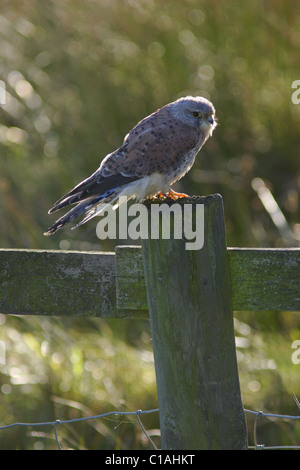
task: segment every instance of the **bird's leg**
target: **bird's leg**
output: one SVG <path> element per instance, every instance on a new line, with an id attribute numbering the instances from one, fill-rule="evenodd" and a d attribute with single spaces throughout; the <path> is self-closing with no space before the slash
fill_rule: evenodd
<path id="1" fill-rule="evenodd" d="M 179 193 L 174 191 L 170 188 L 169 192 L 166 195 L 167 198 L 172 198 L 170 199 L 177 200 L 179 198 L 188 198 L 189 196 L 187 194 L 183 193 Z"/>

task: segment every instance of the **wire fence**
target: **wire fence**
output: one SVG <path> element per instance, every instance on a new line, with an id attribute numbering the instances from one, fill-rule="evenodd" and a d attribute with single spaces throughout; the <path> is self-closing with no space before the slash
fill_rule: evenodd
<path id="1" fill-rule="evenodd" d="M 152 447 L 157 450 L 158 450 L 156 446 L 150 437 L 143 424 L 140 417 L 142 415 L 153 413 L 159 411 L 159 409 L 154 409 L 150 410 L 145 410 L 147 411 L 138 410 L 134 412 L 114 411 L 108 412 L 103 414 L 86 417 L 77 418 L 65 420 L 61 420 L 57 419 L 54 421 L 39 422 L 31 423 L 26 423 L 18 422 L 3 426 L 0 426 L 0 430 L 8 429 L 15 427 L 33 427 L 48 426 L 53 428 L 53 430 L 57 446 L 59 450 L 63 450 L 60 443 L 58 435 L 58 427 L 62 425 L 67 424 L 75 423 L 103 418 L 114 415 L 115 416 L 136 416 L 137 421 Z"/>
<path id="2" fill-rule="evenodd" d="M 61 425 L 99 419 L 114 415 L 115 416 L 135 416 L 140 427 L 153 449 L 159 450 L 149 435 L 141 420 L 141 416 L 152 413 L 159 412 L 158 407 L 157 409 L 147 410 L 146 411 L 138 410 L 134 412 L 114 411 L 108 412 L 103 414 L 85 417 L 65 420 L 61 420 L 57 419 L 54 421 L 27 423 L 18 422 L 3 426 L 0 426 L 0 431 L 6 429 L 17 427 L 32 427 L 47 426 L 52 427 L 58 450 L 63 450 L 59 440 L 58 429 Z M 259 442 L 258 437 L 258 431 L 259 421 L 264 417 L 270 419 L 279 419 L 295 421 L 296 420 L 300 420 L 300 416 L 284 415 L 268 413 L 261 411 L 252 411 L 245 408 L 244 413 L 255 416 L 253 435 L 254 439 L 254 445 L 249 447 L 249 449 L 261 450 L 286 449 L 300 449 L 300 445 L 294 446 L 267 446 Z"/>
<path id="3" fill-rule="evenodd" d="M 258 442 L 258 427 L 260 419 L 264 417 L 271 419 L 296 420 L 300 420 L 300 416 L 282 415 L 278 414 L 266 413 L 262 411 L 253 411 L 245 409 L 244 412 L 247 414 L 255 415 L 254 428 L 253 433 L 254 445 L 249 447 L 249 449 L 261 450 L 282 449 L 300 449 L 300 445 L 298 446 L 267 446 Z"/>

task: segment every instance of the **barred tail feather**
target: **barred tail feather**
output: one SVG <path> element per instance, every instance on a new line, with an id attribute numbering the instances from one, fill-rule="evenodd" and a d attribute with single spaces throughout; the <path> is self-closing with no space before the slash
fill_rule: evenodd
<path id="1" fill-rule="evenodd" d="M 44 234 L 45 236 L 49 236 L 53 234 L 67 224 L 85 212 L 86 209 L 90 207 L 91 204 L 92 203 L 86 200 L 81 203 L 69 211 L 63 216 L 58 219 Z"/>
<path id="2" fill-rule="evenodd" d="M 82 221 L 77 224 L 74 228 L 78 227 L 100 213 L 105 210 L 105 209 L 109 203 L 113 203 L 118 197 L 119 191 L 113 190 L 115 191 L 106 192 L 105 195 L 100 195 L 86 199 L 73 208 L 64 215 L 57 220 L 44 234 L 46 236 L 52 236 L 55 232 L 74 220 L 85 212 L 88 211 L 86 215 Z"/>

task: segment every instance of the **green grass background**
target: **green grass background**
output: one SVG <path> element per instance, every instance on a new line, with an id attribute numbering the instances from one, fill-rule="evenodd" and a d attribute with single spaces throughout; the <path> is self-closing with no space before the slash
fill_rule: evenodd
<path id="1" fill-rule="evenodd" d="M 300 234 L 299 211 L 300 163 L 300 106 L 292 103 L 292 82 L 300 78 L 300 7 L 298 1 L 172 0 L 26 0 L 2 0 L 0 11 L 0 78 L 6 84 L 7 102 L 0 110 L 0 248 L 114 250 L 111 242 L 97 240 L 94 220 L 74 231 L 67 229 L 50 238 L 43 237 L 43 232 L 55 219 L 46 212 L 60 196 L 94 171 L 106 154 L 118 147 L 126 134 L 136 122 L 162 105 L 186 95 L 201 95 L 211 99 L 216 107 L 219 125 L 199 155 L 192 171 L 173 188 L 194 195 L 221 193 L 224 200 L 228 246 L 261 247 L 299 246 Z M 157 407 L 157 401 L 149 322 L 93 319 L 26 318 L 1 316 L 0 338 L 6 345 L 6 364 L 0 367 L 0 407 L 1 425 L 23 420 L 32 422 L 85 416 L 115 410 L 132 411 Z M 300 395 L 300 366 L 292 363 L 292 341 L 300 338 L 299 314 L 287 312 L 244 313 L 236 314 L 236 328 L 241 386 L 245 408 L 288 414 L 300 413 L 291 394 Z M 97 449 L 150 448 L 134 418 L 109 419 L 59 427 L 59 433 L 64 448 Z M 53 431 L 47 429 L 15 428 L 0 432 L 0 449 L 56 449 Z M 267 445 L 300 445 L 300 427 L 285 421 L 273 422 L 261 420 L 258 430 L 259 441 Z M 285 238 L 264 207 L 252 183 L 255 178 L 261 178 L 274 197 L 285 218 L 292 238 Z M 158 443 L 158 414 L 141 418 Z M 253 418 L 249 422 L 249 443 L 253 442 Z"/>

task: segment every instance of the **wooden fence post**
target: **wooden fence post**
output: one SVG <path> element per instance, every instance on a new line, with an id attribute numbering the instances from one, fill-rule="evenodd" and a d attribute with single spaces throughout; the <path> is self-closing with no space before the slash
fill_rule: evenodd
<path id="1" fill-rule="evenodd" d="M 204 204 L 204 246 L 198 250 L 185 250 L 186 239 L 152 239 L 142 240 L 142 248 L 156 372 L 162 442 L 162 448 L 180 450 L 195 449 L 247 449 L 247 434 L 241 398 L 236 358 L 230 278 L 225 232 L 222 198 L 217 194 L 212 196 L 191 198 L 177 202 L 183 206 L 192 203 L 194 222 L 197 204 Z M 147 203 L 149 217 L 152 204 Z"/>

